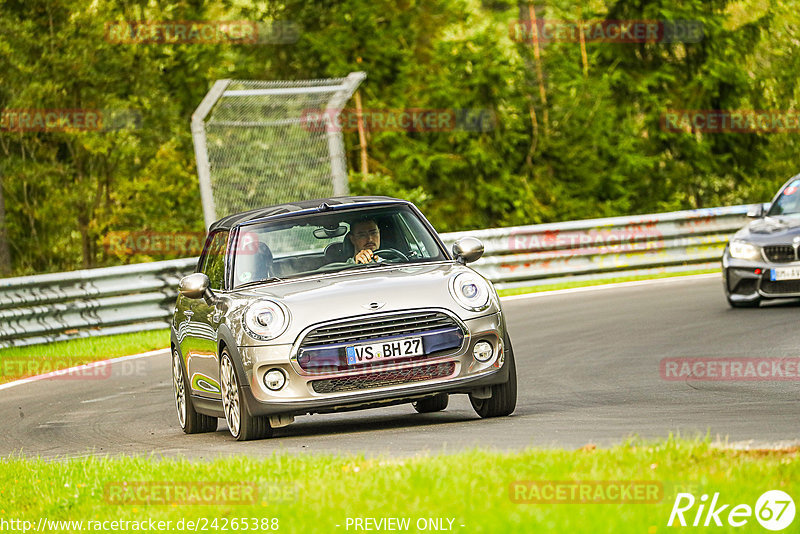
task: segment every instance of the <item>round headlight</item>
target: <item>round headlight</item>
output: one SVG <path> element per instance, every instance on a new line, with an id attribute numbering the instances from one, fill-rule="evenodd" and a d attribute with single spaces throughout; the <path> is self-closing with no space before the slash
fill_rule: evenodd
<path id="1" fill-rule="evenodd" d="M 279 369 L 272 369 L 265 373 L 264 378 L 264 383 L 267 388 L 272 391 L 277 391 L 283 388 L 286 383 L 286 377 L 284 373 Z"/>
<path id="2" fill-rule="evenodd" d="M 486 281 L 476 274 L 466 272 L 462 272 L 452 278 L 450 284 L 450 292 L 454 299 L 463 307 L 472 311 L 481 311 L 488 307 L 490 299 L 490 287 Z"/>
<path id="3" fill-rule="evenodd" d="M 289 319 L 288 311 L 281 305 L 277 302 L 269 300 L 260 300 L 250 305 L 243 316 L 243 322 L 245 329 L 250 336 L 259 340 L 269 340 L 278 336 L 284 332 L 288 325 Z"/>

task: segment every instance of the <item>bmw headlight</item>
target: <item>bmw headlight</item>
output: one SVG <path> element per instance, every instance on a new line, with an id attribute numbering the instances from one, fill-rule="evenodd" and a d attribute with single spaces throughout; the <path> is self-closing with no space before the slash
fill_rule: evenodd
<path id="1" fill-rule="evenodd" d="M 248 334 L 253 338 L 264 341 L 273 339 L 282 334 L 287 328 L 289 321 L 289 314 L 287 309 L 276 301 L 266 300 L 259 300 L 248 307 L 243 316 L 243 324 Z"/>
<path id="2" fill-rule="evenodd" d="M 733 258 L 749 260 L 761 260 L 761 252 L 760 247 L 743 241 L 733 240 L 730 244 L 730 253 Z"/>
<path id="3" fill-rule="evenodd" d="M 476 311 L 482 311 L 488 307 L 490 299 L 490 288 L 487 282 L 479 276 L 472 273 L 462 272 L 453 277 L 450 282 L 450 291 L 455 301 L 467 310 Z"/>

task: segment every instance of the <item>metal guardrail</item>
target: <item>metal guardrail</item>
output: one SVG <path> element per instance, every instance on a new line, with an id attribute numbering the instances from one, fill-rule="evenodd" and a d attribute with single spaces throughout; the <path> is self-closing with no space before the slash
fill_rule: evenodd
<path id="1" fill-rule="evenodd" d="M 196 258 L 157 262 L 14 278 L 0 279 L 0 347 L 29 345 L 82 337 L 141 331 L 168 327 L 177 293 L 177 286 L 181 277 L 194 269 Z"/>
<path id="2" fill-rule="evenodd" d="M 629 216 L 476 231 L 441 235 L 448 245 L 463 235 L 469 234 L 483 241 L 485 248 L 485 256 L 471 266 L 495 283 L 498 289 L 546 284 L 560 281 L 566 277 L 572 279 L 601 278 L 615 276 L 634 270 L 640 273 L 650 270 L 654 272 L 683 271 L 717 266 L 730 235 L 746 223 L 746 214 L 750 205 L 684 211 L 649 215 Z"/>
<path id="3" fill-rule="evenodd" d="M 484 257 L 472 265 L 499 288 L 529 286 L 560 281 L 601 278 L 627 273 L 678 271 L 716 266 L 729 236 L 746 222 L 745 216 L 749 205 L 658 214 L 610 218 L 441 234 L 448 247 L 460 237 L 468 235 L 481 239 L 486 247 Z M 168 328 L 180 278 L 194 269 L 197 258 L 184 259 L 16 278 L 0 279 L 0 347 L 29 345 L 81 337 Z"/>

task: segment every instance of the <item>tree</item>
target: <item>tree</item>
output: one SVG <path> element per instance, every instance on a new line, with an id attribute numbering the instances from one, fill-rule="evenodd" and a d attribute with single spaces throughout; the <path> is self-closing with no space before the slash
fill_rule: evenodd
<path id="1" fill-rule="evenodd" d="M 3 193 L 3 187 L 2 176 L 0 173 L 0 276 L 8 276 L 12 270 L 11 260 L 7 235 L 5 219 L 5 205 Z"/>

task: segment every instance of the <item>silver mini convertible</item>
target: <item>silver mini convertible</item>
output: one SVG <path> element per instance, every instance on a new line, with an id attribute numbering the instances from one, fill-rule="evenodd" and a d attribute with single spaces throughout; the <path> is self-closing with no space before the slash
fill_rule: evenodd
<path id="1" fill-rule="evenodd" d="M 246 440 L 272 436 L 273 429 L 290 424 L 297 415 L 355 410 L 410 402 L 421 414 L 446 409 L 449 394 L 466 393 L 480 417 L 506 416 L 515 410 L 517 382 L 513 352 L 499 298 L 491 283 L 465 265 L 481 257 L 484 246 L 475 238 L 461 238 L 449 252 L 431 225 L 412 203 L 387 197 L 341 197 L 274 206 L 225 217 L 212 225 L 195 273 L 183 278 L 171 328 L 172 372 L 179 423 L 186 433 L 213 432 L 223 416 L 233 437 Z"/>

